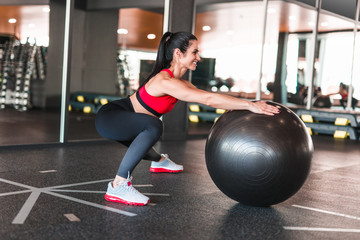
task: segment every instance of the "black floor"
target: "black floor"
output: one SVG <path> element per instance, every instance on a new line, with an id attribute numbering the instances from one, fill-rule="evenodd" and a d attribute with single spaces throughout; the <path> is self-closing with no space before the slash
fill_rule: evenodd
<path id="1" fill-rule="evenodd" d="M 161 142 L 156 146 L 160 151 L 169 153 L 173 160 L 184 165 L 184 172 L 177 174 L 154 174 L 149 172 L 149 162 L 142 161 L 133 173 L 133 183 L 138 190 L 148 195 L 152 201 L 146 207 L 137 207 L 108 202 L 103 199 L 107 183 L 114 175 L 125 149 L 117 143 L 105 141 L 85 143 L 72 143 L 64 146 L 28 147 L 12 147 L 1 149 L 0 154 L 0 239 L 234 239 L 360 239 L 360 149 L 359 142 L 348 140 L 338 141 L 326 136 L 314 137 L 315 150 L 311 173 L 303 187 L 292 197 L 286 201 L 269 208 L 252 207 L 239 204 L 225 196 L 212 182 L 206 168 L 204 156 L 205 139 L 198 139 L 175 142 Z"/>
<path id="2" fill-rule="evenodd" d="M 10 108 L 5 109 L 0 111 L 0 146 L 19 145 L 27 145 L 40 144 L 59 143 L 60 127 L 60 112 L 56 111 L 45 111 L 38 109 L 34 109 L 24 112 L 20 112 Z M 95 114 L 84 114 L 80 112 L 70 112 L 69 116 L 68 135 L 68 141 L 98 140 L 102 138 L 97 132 L 95 128 Z M 189 123 L 188 135 L 193 138 L 202 137 L 207 135 L 212 125 L 209 121 L 201 124 Z"/>

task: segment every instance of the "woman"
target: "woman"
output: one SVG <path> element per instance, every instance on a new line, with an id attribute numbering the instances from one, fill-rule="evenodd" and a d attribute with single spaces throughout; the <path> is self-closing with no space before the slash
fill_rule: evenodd
<path id="1" fill-rule="evenodd" d="M 339 95 L 341 96 L 340 103 L 343 108 L 346 109 L 347 105 L 348 95 L 349 90 L 349 86 L 341 82 L 339 86 L 339 91 L 335 93 L 331 93 L 324 96 L 328 97 L 334 95 L 340 94 Z M 356 98 L 352 97 L 351 100 L 352 100 L 351 105 L 351 107 L 355 110 L 356 107 L 358 103 L 358 100 Z"/>
<path id="2" fill-rule="evenodd" d="M 115 140 L 129 147 L 123 158 L 114 181 L 109 183 L 105 199 L 111 201 L 134 205 L 147 205 L 150 199 L 132 187 L 130 174 L 139 162 L 144 159 L 152 161 L 150 171 L 155 172 L 179 172 L 183 170 L 182 166 L 171 161 L 167 155 L 160 155 L 152 148 L 162 134 L 163 126 L 159 117 L 172 109 L 178 100 L 203 104 L 216 108 L 220 108 L 229 110 L 244 109 L 257 113 L 272 115 L 278 112 L 278 108 L 271 106 L 262 101 L 252 102 L 225 95 L 208 92 L 198 89 L 188 81 L 180 79 L 189 70 L 195 70 L 197 64 L 200 60 L 197 38 L 190 33 L 185 32 L 167 33 L 163 35 L 159 47 L 156 61 L 153 71 L 140 87 L 136 93 L 127 98 L 115 101 L 103 106 L 99 111 L 96 118 L 96 128 L 103 137 Z"/>

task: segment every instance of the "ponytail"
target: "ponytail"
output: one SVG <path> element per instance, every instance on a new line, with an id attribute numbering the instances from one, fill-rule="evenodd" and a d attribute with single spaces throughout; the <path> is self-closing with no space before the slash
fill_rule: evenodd
<path id="1" fill-rule="evenodd" d="M 148 82 L 148 81 L 162 70 L 170 67 L 171 62 L 173 59 L 173 54 L 174 50 L 178 48 L 181 52 L 185 53 L 187 49 L 190 45 L 190 40 L 198 40 L 193 34 L 186 32 L 175 32 L 177 33 L 166 32 L 162 37 L 159 45 L 155 64 L 150 74 L 143 83 L 140 84 L 140 88 Z"/>

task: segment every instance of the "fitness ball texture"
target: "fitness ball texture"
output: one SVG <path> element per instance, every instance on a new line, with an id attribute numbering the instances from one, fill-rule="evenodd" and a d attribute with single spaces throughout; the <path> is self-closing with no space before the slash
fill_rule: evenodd
<path id="1" fill-rule="evenodd" d="M 274 116 L 261 115 L 244 110 L 228 111 L 221 116 L 212 127 L 206 142 L 205 156 L 207 168 L 212 179 L 218 188 L 229 197 L 243 204 L 264 207 L 276 204 L 286 200 L 297 192 L 305 182 L 310 170 L 313 151 L 313 145 L 311 137 L 305 125 L 297 115 L 285 106 L 272 102 L 267 103 L 278 107 L 282 111 Z"/>

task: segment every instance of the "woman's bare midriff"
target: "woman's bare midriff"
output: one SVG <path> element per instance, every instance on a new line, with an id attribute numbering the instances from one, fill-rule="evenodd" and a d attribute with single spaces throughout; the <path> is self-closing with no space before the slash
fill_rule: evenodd
<path id="1" fill-rule="evenodd" d="M 156 117 L 156 116 L 147 110 L 141 105 L 137 99 L 135 94 L 132 94 L 130 97 L 131 102 L 133 106 L 135 112 L 138 113 L 143 113 L 151 116 Z"/>

